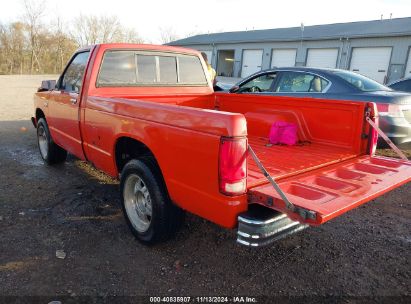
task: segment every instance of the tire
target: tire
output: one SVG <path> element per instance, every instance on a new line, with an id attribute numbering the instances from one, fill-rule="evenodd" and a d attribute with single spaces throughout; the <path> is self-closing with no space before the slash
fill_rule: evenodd
<path id="1" fill-rule="evenodd" d="M 46 121 L 44 118 L 40 118 L 37 123 L 37 140 L 40 154 L 43 160 L 46 164 L 51 165 L 61 163 L 65 161 L 67 157 L 67 151 L 55 144 L 50 134 L 48 126 Z"/>
<path id="2" fill-rule="evenodd" d="M 133 234 L 139 241 L 145 244 L 154 244 L 172 238 L 183 222 L 184 214 L 183 210 L 174 205 L 170 199 L 160 171 L 153 157 L 145 157 L 145 158 L 129 161 L 124 167 L 122 171 L 120 184 L 122 209 L 127 223 Z"/>

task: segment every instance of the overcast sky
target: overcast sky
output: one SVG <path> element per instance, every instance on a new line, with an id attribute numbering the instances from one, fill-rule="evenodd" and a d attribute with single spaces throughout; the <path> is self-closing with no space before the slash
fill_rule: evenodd
<path id="1" fill-rule="evenodd" d="M 47 11 L 46 16 L 49 21 L 59 15 L 67 21 L 79 14 L 110 15 L 117 15 L 124 25 L 135 28 L 143 38 L 154 43 L 159 42 L 159 28 L 173 28 L 177 34 L 183 36 L 191 33 L 202 32 L 231 31 L 299 26 L 303 22 L 306 26 L 310 25 L 379 19 L 382 13 L 386 19 L 392 14 L 393 18 L 406 17 L 411 17 L 411 0 L 346 0 L 342 1 L 322 0 L 291 0 L 287 1 L 261 0 L 210 0 L 206 1 L 184 0 L 68 0 L 48 0 L 46 4 Z M 0 22 L 9 22 L 21 18 L 23 6 L 21 0 L 0 0 Z"/>

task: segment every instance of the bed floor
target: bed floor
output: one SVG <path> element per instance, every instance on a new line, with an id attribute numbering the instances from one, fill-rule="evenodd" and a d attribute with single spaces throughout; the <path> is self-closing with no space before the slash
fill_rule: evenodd
<path id="1" fill-rule="evenodd" d="M 317 168 L 357 156 L 352 151 L 343 148 L 317 143 L 307 143 L 293 146 L 277 145 L 267 146 L 268 142 L 268 138 L 252 137 L 248 137 L 249 143 L 264 166 L 273 178 L 277 179 L 286 177 L 305 172 Z M 248 176 L 247 183 L 249 188 L 266 183 L 268 181 L 261 172 L 250 155 L 248 156 Z"/>

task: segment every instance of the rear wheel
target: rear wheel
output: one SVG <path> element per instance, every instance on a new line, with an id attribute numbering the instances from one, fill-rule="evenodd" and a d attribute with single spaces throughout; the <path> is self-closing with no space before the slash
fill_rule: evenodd
<path id="1" fill-rule="evenodd" d="M 37 123 L 37 135 L 38 145 L 41 156 L 45 163 L 50 165 L 64 162 L 67 157 L 67 151 L 55 144 L 51 137 L 46 120 L 44 118 L 40 118 Z"/>
<path id="2" fill-rule="evenodd" d="M 172 203 L 168 195 L 161 173 L 152 157 L 148 157 L 143 159 L 129 161 L 122 169 L 120 186 L 121 190 L 121 197 L 123 212 L 128 225 L 135 237 L 141 242 L 151 244 L 170 239 L 182 224 L 184 212 Z"/>

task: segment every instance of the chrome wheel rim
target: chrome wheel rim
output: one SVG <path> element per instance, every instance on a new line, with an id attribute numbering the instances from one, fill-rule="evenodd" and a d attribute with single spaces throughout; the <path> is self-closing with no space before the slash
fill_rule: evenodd
<path id="1" fill-rule="evenodd" d="M 128 217 L 132 225 L 138 232 L 143 233 L 147 231 L 150 225 L 152 217 L 152 208 L 151 197 L 144 181 L 136 174 L 132 174 L 127 177 L 125 184 L 123 193 L 125 209 Z"/>
<path id="2" fill-rule="evenodd" d="M 43 126 L 41 124 L 38 128 L 37 135 L 38 133 L 38 142 L 41 155 L 44 158 L 42 159 L 46 159 L 48 154 L 48 140 L 47 135 Z"/>

